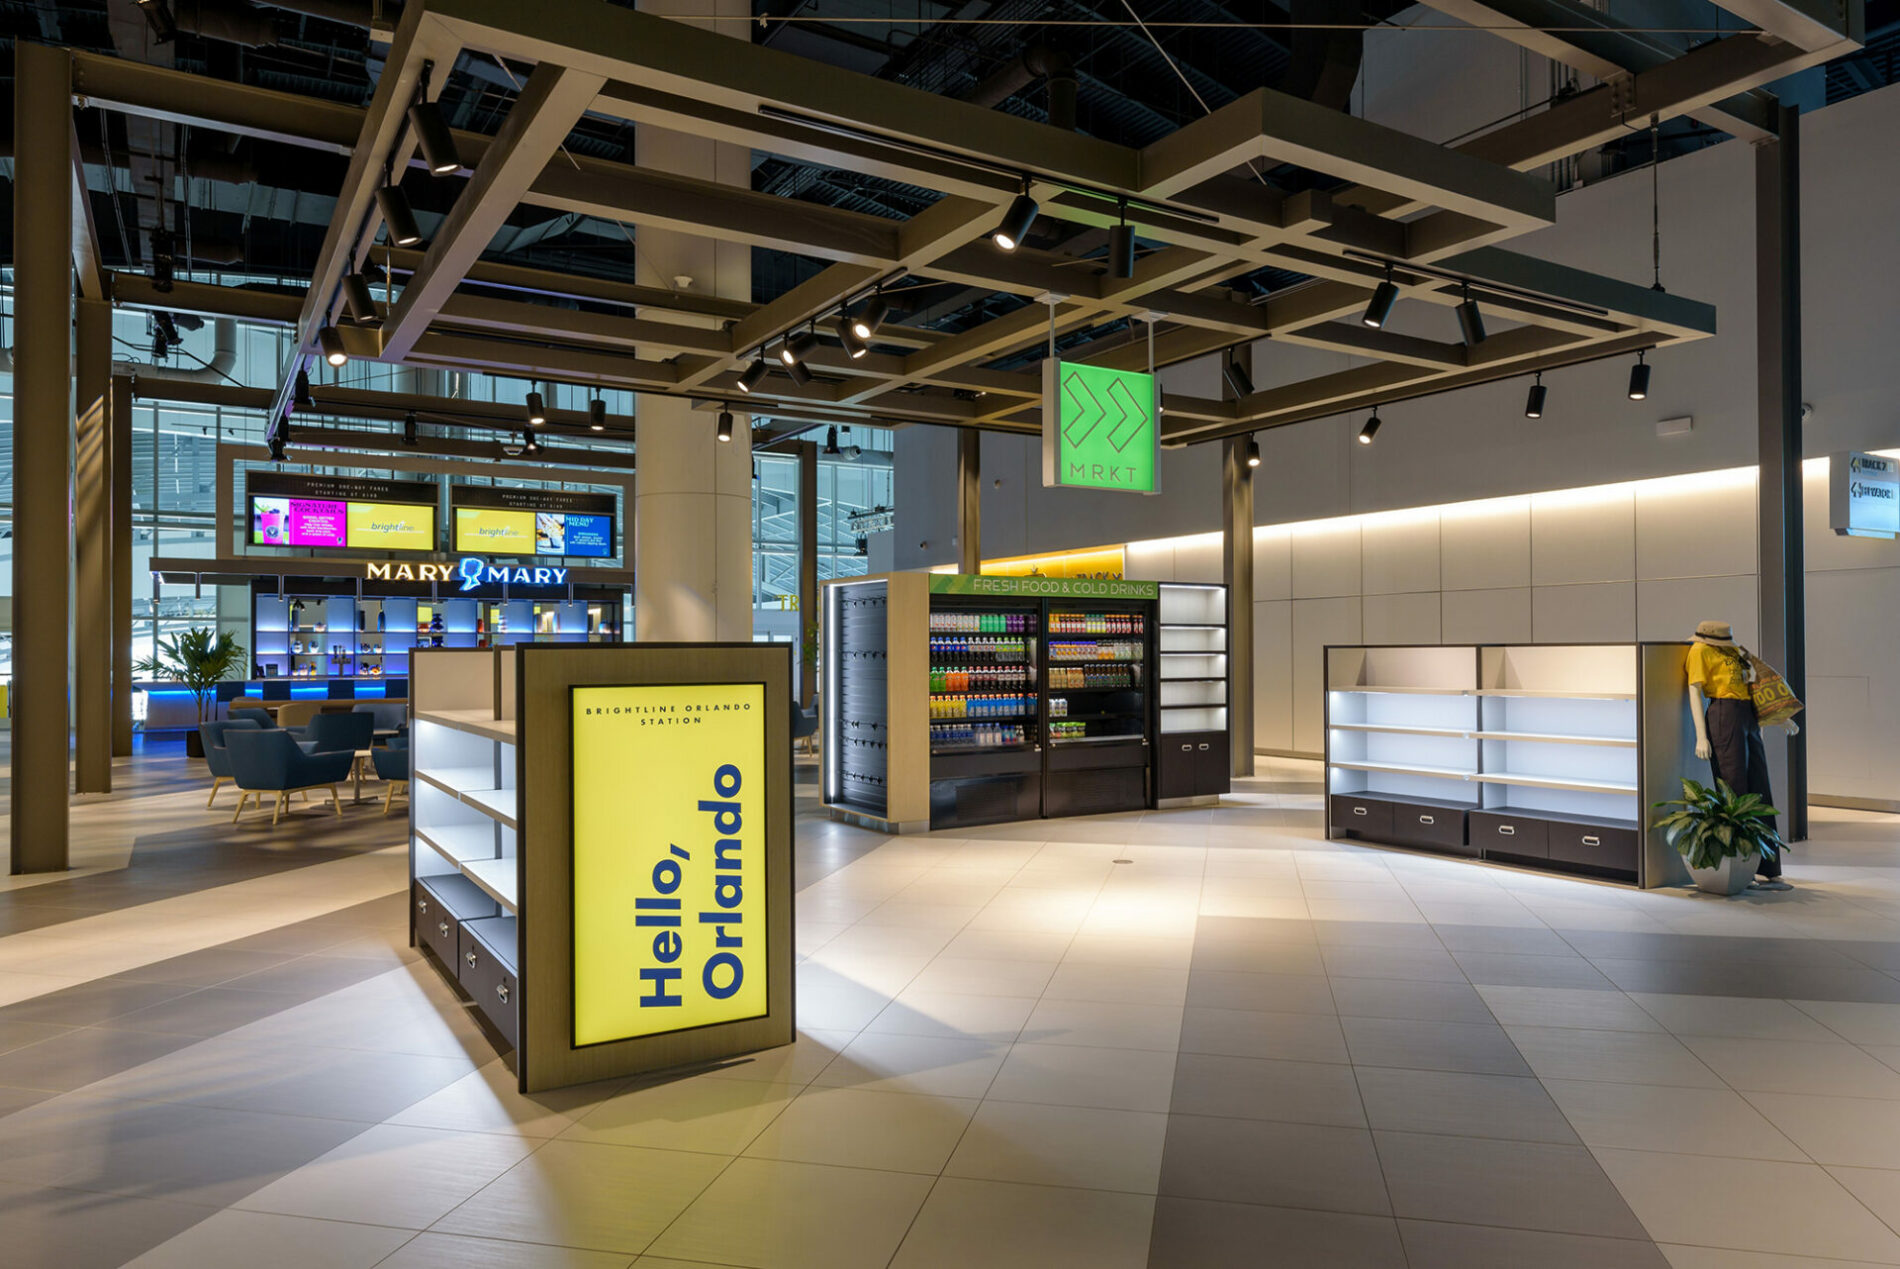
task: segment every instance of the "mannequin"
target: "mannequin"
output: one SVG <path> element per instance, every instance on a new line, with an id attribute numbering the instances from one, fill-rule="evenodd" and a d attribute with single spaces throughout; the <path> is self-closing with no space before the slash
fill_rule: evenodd
<path id="1" fill-rule="evenodd" d="M 1686 661 L 1692 719 L 1696 734 L 1696 757 L 1711 763 L 1712 775 L 1738 793 L 1755 793 L 1772 804 L 1773 798 L 1760 726 L 1749 687 L 1752 671 L 1740 648 L 1735 644 L 1729 622 L 1705 621 L 1698 625 Z M 1782 878 L 1779 856 L 1760 861 L 1758 889 L 1792 889 Z M 1791 718 L 1783 724 L 1791 735 L 1798 733 L 1799 727 Z"/>

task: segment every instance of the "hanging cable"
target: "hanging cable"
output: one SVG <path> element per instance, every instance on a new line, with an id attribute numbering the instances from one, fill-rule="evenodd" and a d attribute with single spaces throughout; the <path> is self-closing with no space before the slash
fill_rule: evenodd
<path id="1" fill-rule="evenodd" d="M 1661 292 L 1665 290 L 1660 280 L 1660 230 L 1659 207 L 1659 137 L 1660 133 L 1659 116 L 1653 113 L 1650 122 L 1650 131 L 1652 147 L 1652 225 L 1653 291 Z"/>

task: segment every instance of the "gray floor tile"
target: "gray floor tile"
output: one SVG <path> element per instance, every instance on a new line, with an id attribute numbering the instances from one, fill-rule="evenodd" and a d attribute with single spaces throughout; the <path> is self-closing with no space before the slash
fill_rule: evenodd
<path id="1" fill-rule="evenodd" d="M 1848 967 L 1855 963 L 1846 953 L 1819 940 L 1792 938 L 1730 936 L 1622 931 L 1574 931 L 1564 934 L 1567 942 L 1589 959 L 1631 959 L 1651 961 L 1689 961 L 1713 964 L 1760 963 L 1791 965 Z"/>
<path id="2" fill-rule="evenodd" d="M 1324 946 L 1355 946 L 1443 950 L 1433 927 L 1421 922 L 1337 920 L 1312 921 L 1317 939 Z"/>
<path id="3" fill-rule="evenodd" d="M 1466 977 L 1449 953 L 1440 948 L 1420 946 L 1371 946 L 1356 944 L 1326 945 L 1323 954 L 1328 975 L 1336 978 L 1347 977 L 1463 983 Z"/>
<path id="4" fill-rule="evenodd" d="M 100 1027 L 83 1027 L 0 1055 L 0 1085 L 60 1091 L 74 1090 L 168 1054 L 193 1042 L 191 1037 Z"/>
<path id="5" fill-rule="evenodd" d="M 1492 985 L 1607 989 L 1613 987 L 1613 982 L 1589 962 L 1579 957 L 1471 952 L 1454 953 L 1458 964 L 1473 984 Z"/>
<path id="6" fill-rule="evenodd" d="M 1469 983 L 1343 977 L 1332 979 L 1332 992 L 1340 1015 L 1488 1023 L 1495 1019 L 1478 992 Z"/>
<path id="7" fill-rule="evenodd" d="M 65 1269 L 118 1269 L 132 1259 L 214 1214 L 214 1208 L 128 1196 L 93 1193 L 61 1189 L 0 1186 L 0 1242 L 11 1265 Z"/>
<path id="8" fill-rule="evenodd" d="M 1757 962 L 1734 963 L 1605 959 L 1595 962 L 1616 986 L 1627 992 L 1885 1003 L 1900 1003 L 1900 980 L 1873 968 L 1784 965 Z"/>
<path id="9" fill-rule="evenodd" d="M 1443 945 L 1452 952 L 1468 952 L 1521 955 L 1575 955 L 1575 951 L 1563 937 L 1552 930 L 1532 927 L 1462 925 L 1439 923 L 1432 927 Z"/>
<path id="10" fill-rule="evenodd" d="M 1374 1129 L 1574 1144 L 1579 1142 L 1564 1116 L 1537 1078 L 1369 1067 L 1355 1069 L 1367 1119 Z"/>
<path id="11" fill-rule="evenodd" d="M 1324 975 L 1325 968 L 1318 943 L 1286 940 L 1256 941 L 1197 940 L 1193 952 L 1192 969 L 1195 974 L 1206 972 L 1232 972 L 1266 974 Z M 1201 917 L 1202 923 L 1212 918 Z"/>
<path id="12" fill-rule="evenodd" d="M 1827 940 L 1825 945 L 1844 954 L 1855 962 L 1888 972 L 1900 972 L 1900 941 L 1850 940 Z"/>
<path id="13" fill-rule="evenodd" d="M 185 986 L 109 980 L 99 980 L 52 992 L 0 1008 L 0 1022 L 48 1022 L 76 1026 L 92 1026 L 162 1001 L 183 995 L 193 989 Z"/>
<path id="14" fill-rule="evenodd" d="M 1332 992 L 1325 977 L 1304 975 L 1218 972 L 1196 970 L 1189 975 L 1186 1002 L 1189 1007 L 1250 1011 L 1330 1014 L 1335 1012 Z"/>
<path id="15" fill-rule="evenodd" d="M 1316 1210 L 1387 1214 L 1391 1211 L 1370 1134 L 1361 1129 L 1171 1114 L 1159 1188 L 1161 1195 Z"/>
<path id="16" fill-rule="evenodd" d="M 1338 1019 L 1330 1015 L 1279 1013 L 1189 1008 L 1184 1013 L 1179 1050 L 1183 1053 L 1202 1053 L 1299 1061 L 1346 1063 L 1350 1059 Z"/>
<path id="17" fill-rule="evenodd" d="M 1275 1269 L 1405 1269 L 1406 1258 L 1393 1222 L 1389 1217 L 1295 1210 L 1265 1206 L 1163 1197 L 1156 1203 L 1148 1269 L 1236 1269 L 1241 1266 L 1271 1265 Z"/>
<path id="18" fill-rule="evenodd" d="M 1264 942 L 1314 943 L 1316 923 L 1299 919 L 1204 916 L 1199 918 L 1194 931 L 1197 948 L 1222 944 L 1246 944 Z"/>
<path id="19" fill-rule="evenodd" d="M 1494 1023 L 1483 1024 L 1350 1017 L 1341 1020 L 1353 1064 L 1421 1070 L 1439 1070 L 1510 1075 L 1530 1075 L 1532 1071 L 1504 1031 Z"/>
<path id="20" fill-rule="evenodd" d="M 1411 1269 L 1669 1269 L 1669 1261 L 1651 1241 L 1409 1220 L 1398 1222 Z"/>
<path id="21" fill-rule="evenodd" d="M 223 947 L 214 947 L 160 961 L 115 975 L 113 980 L 173 984 L 191 987 L 208 987 L 291 960 L 291 954 L 280 952 L 233 950 Z"/>
<path id="22" fill-rule="evenodd" d="M 0 1020 L 0 1055 L 54 1037 L 74 1028 L 66 1024 L 46 1022 Z"/>
<path id="23" fill-rule="evenodd" d="M 299 1002 L 293 997 L 279 993 L 250 991 L 213 986 L 121 1016 L 112 1021 L 116 1028 L 204 1038 L 219 1035 L 240 1026 L 296 1006 Z"/>
<path id="24" fill-rule="evenodd" d="M 1395 1213 L 1402 1217 L 1644 1240 L 1647 1234 L 1587 1148 L 1575 1146 L 1377 1131 L 1375 1138 Z"/>
<path id="25" fill-rule="evenodd" d="M 1364 1128 L 1366 1121 L 1352 1067 L 1340 1064 L 1296 1062 L 1191 1053 L 1181 1053 L 1176 1061 L 1170 1110 L 1178 1114 L 1237 1117 Z"/>
<path id="26" fill-rule="evenodd" d="M 308 999 L 350 986 L 387 971 L 388 967 L 376 961 L 352 957 L 330 957 L 319 955 L 307 955 L 225 981 L 224 985 L 235 989 L 284 993 L 302 999 Z"/>

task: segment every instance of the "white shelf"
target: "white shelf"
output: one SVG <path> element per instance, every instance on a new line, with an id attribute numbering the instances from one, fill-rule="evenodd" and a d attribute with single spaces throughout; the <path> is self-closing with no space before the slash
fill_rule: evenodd
<path id="1" fill-rule="evenodd" d="M 1334 730 L 1390 734 L 1471 739 L 1475 735 L 1471 729 L 1389 724 L 1343 723 L 1330 724 Z"/>
<path id="2" fill-rule="evenodd" d="M 435 711 L 418 711 L 415 716 L 417 720 L 433 723 L 452 729 L 471 733 L 512 745 L 515 738 L 515 724 L 513 719 L 494 719 L 488 710 L 439 710 Z"/>
<path id="3" fill-rule="evenodd" d="M 1612 700 L 1635 700 L 1637 694 L 1633 691 L 1550 690 L 1536 689 L 1496 689 L 1486 688 L 1478 690 L 1478 695 L 1492 697 L 1545 699 Z"/>
<path id="4" fill-rule="evenodd" d="M 510 827 L 516 827 L 516 791 L 511 788 L 495 788 L 493 774 L 486 768 L 461 767 L 414 771 L 414 775 Z"/>
<path id="5" fill-rule="evenodd" d="M 1634 748 L 1638 747 L 1638 741 L 1633 737 L 1610 737 L 1569 734 L 1504 731 L 1478 731 L 1467 734 L 1477 739 L 1490 740 Z"/>
<path id="6" fill-rule="evenodd" d="M 1597 793 L 1634 795 L 1639 791 L 1636 783 L 1615 781 L 1600 781 L 1562 777 L 1494 772 L 1486 772 L 1476 778 L 1484 783 L 1524 787 L 1567 790 Z"/>
<path id="7" fill-rule="evenodd" d="M 1455 697 L 1466 697 L 1474 694 L 1476 689 L 1403 686 L 1345 686 L 1328 688 L 1330 691 L 1346 693 L 1365 694 L 1429 695 Z"/>
<path id="8" fill-rule="evenodd" d="M 510 912 L 518 912 L 516 893 L 517 867 L 515 857 L 462 862 L 461 871 Z"/>
<path id="9" fill-rule="evenodd" d="M 414 775 L 458 796 L 470 789 L 489 789 L 495 787 L 495 776 L 491 766 L 464 766 L 454 767 L 418 768 Z"/>
<path id="10" fill-rule="evenodd" d="M 472 825 L 444 825 L 426 829 L 419 827 L 415 831 L 418 840 L 457 866 L 473 860 L 495 858 L 496 846 L 492 827 L 480 827 Z"/>
<path id="11" fill-rule="evenodd" d="M 1340 769 L 1391 774 L 1417 775 L 1469 781 L 1478 778 L 1478 773 L 1472 769 L 1429 765 L 1358 761 L 1336 761 L 1329 766 Z"/>
<path id="12" fill-rule="evenodd" d="M 509 788 L 465 791 L 461 796 L 463 801 L 480 809 L 512 828 L 516 826 L 516 790 Z"/>

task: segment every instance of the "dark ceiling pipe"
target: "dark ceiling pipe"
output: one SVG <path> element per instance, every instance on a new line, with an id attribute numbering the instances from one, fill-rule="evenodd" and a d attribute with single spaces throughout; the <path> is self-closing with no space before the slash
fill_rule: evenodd
<path id="1" fill-rule="evenodd" d="M 1077 80 L 1073 60 L 1067 52 L 1042 43 L 1034 43 L 980 84 L 966 100 L 985 108 L 993 108 L 1039 80 L 1046 81 L 1049 123 L 1072 132 L 1076 126 Z"/>
<path id="2" fill-rule="evenodd" d="M 276 45 L 279 41 L 274 12 L 237 0 L 174 0 L 171 7 L 175 24 L 179 31 L 209 39 L 251 48 Z"/>
<path id="3" fill-rule="evenodd" d="M 1338 111 L 1348 111 L 1363 59 L 1363 30 L 1354 25 L 1364 22 L 1362 0 L 1288 0 L 1289 42 L 1289 62 L 1278 90 Z M 1315 29 L 1344 24 L 1354 29 Z"/>

